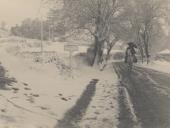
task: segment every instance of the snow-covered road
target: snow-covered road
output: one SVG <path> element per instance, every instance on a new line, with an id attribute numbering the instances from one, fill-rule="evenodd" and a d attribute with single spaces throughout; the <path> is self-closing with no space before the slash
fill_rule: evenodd
<path id="1" fill-rule="evenodd" d="M 125 64 L 121 63 L 117 63 L 116 66 L 117 72 L 119 75 L 121 79 L 121 83 L 120 83 L 123 87 L 127 89 L 128 92 L 130 97 L 129 98 L 131 101 L 130 105 L 133 107 L 133 112 L 127 116 L 122 116 L 128 113 L 128 108 L 125 112 L 122 108 L 119 128 L 134 128 L 138 127 L 147 128 L 169 128 L 170 126 L 170 94 L 170 75 L 152 69 L 148 69 L 144 68 L 134 67 L 132 72 L 130 73 L 129 73 Z M 136 122 L 131 118 L 135 116 L 137 118 Z"/>

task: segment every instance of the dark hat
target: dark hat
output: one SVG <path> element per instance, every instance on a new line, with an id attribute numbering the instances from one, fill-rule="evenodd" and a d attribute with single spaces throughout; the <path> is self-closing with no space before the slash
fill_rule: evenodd
<path id="1" fill-rule="evenodd" d="M 128 42 L 127 44 L 131 47 L 135 47 L 136 48 L 137 47 L 135 43 L 133 42 Z"/>
<path id="2" fill-rule="evenodd" d="M 135 43 L 131 42 L 126 43 L 131 46 L 134 45 L 134 44 Z"/>

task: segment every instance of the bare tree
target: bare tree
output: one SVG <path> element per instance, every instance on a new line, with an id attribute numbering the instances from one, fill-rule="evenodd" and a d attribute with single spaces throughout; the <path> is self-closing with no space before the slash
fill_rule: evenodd
<path id="1" fill-rule="evenodd" d="M 72 31 L 75 30 L 81 30 L 88 31 L 91 35 L 93 37 L 94 43 L 94 50 L 93 48 L 94 54 L 92 63 L 92 65 L 97 64 L 102 60 L 103 49 L 102 48 L 105 42 L 107 42 L 108 45 L 110 45 L 109 52 L 113 44 L 114 44 L 112 39 L 112 41 L 108 40 L 112 35 L 113 37 L 113 31 L 111 26 L 112 26 L 114 19 L 116 19 L 119 14 L 120 10 L 121 10 L 121 6 L 118 0 L 64 0 L 64 14 L 65 24 L 68 30 Z"/>
<path id="2" fill-rule="evenodd" d="M 159 23 L 163 13 L 162 10 L 163 6 L 162 5 L 163 2 L 159 0 L 131 0 L 133 1 L 129 1 L 125 9 L 126 10 L 124 15 L 126 18 L 126 20 L 123 20 L 130 23 L 129 32 L 131 34 L 131 38 L 134 38 L 134 40 L 137 44 L 139 48 L 142 57 L 142 61 L 143 61 L 143 57 L 145 56 L 147 60 L 147 63 L 149 63 L 150 54 L 151 46 L 154 43 L 152 39 L 157 36 L 158 32 L 159 31 L 155 31 L 156 29 L 154 28 L 161 25 Z"/>
<path id="3" fill-rule="evenodd" d="M 62 21 L 67 32 L 78 32 L 82 31 L 86 32 L 88 31 L 93 38 L 94 43 L 94 47 L 93 51 L 94 53 L 93 58 L 92 65 L 97 64 L 102 60 L 103 50 L 103 46 L 105 42 L 107 45 L 107 60 L 109 57 L 109 55 L 112 48 L 117 41 L 120 40 L 125 41 L 123 42 L 133 41 L 137 43 L 143 61 L 144 56 L 147 58 L 147 62 L 149 62 L 150 53 L 151 45 L 153 44 L 153 40 L 157 35 L 159 31 L 155 31 L 158 25 L 160 26 L 159 21 L 162 17 L 163 12 L 163 8 L 161 0 L 63 0 L 63 7 L 62 11 L 63 16 L 62 17 Z M 57 0 L 52 0 L 55 1 Z"/>

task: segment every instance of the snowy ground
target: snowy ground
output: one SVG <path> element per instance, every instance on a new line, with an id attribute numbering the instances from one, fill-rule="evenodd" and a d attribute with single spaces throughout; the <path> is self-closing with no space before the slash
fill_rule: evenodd
<path id="1" fill-rule="evenodd" d="M 115 85 L 119 84 L 116 82 L 116 76 L 110 74 L 113 74 L 112 70 L 109 69 L 111 69 L 112 68 L 107 68 L 101 75 L 101 79 L 105 80 L 100 82 L 99 82 L 97 86 L 96 95 L 94 96 L 87 112 L 83 118 L 81 123 L 80 124 L 80 128 L 116 128 L 118 124 L 118 120 L 117 122 L 118 116 L 118 102 L 117 104 L 118 98 L 118 93 L 117 86 Z M 107 70 L 111 70 L 109 71 Z M 104 75 L 104 79 L 103 77 Z"/>
<path id="2" fill-rule="evenodd" d="M 94 128 L 102 128 L 101 119 L 103 122 L 107 122 L 115 128 L 117 124 L 118 109 L 117 96 L 118 95 L 117 88 L 117 78 L 112 68 L 113 67 L 108 67 L 106 71 L 102 72 L 85 66 L 81 62 L 73 63 L 74 70 L 71 76 L 69 71 L 68 64 L 68 53 L 64 52 L 63 49 L 64 45 L 60 43 L 56 44 L 50 44 L 46 43 L 44 46 L 46 51 L 52 51 L 52 56 L 43 54 L 43 63 L 37 62 L 42 55 L 35 55 L 33 52 L 39 51 L 39 46 L 32 42 L 26 45 L 22 42 L 14 42 L 16 43 L 10 42 L 5 42 L 0 45 L 0 61 L 2 66 L 8 71 L 6 77 L 12 78 L 11 77 L 15 78 L 17 82 L 8 87 L 8 90 L 0 90 L 0 98 L 1 102 L 0 107 L 0 128 L 8 127 L 13 128 L 53 128 L 62 117 L 63 117 L 65 112 L 69 110 L 75 103 L 82 93 L 91 79 L 101 79 L 97 86 L 96 94 L 93 98 L 88 110 L 80 124 L 83 128 L 90 123 L 92 126 L 92 121 Z M 87 48 L 80 47 L 81 52 L 85 52 Z M 87 120 L 87 118 L 93 118 L 95 114 L 96 120 Z"/>
<path id="3" fill-rule="evenodd" d="M 144 63 L 146 64 L 140 64 L 137 66 L 142 66 L 143 67 L 152 69 L 162 72 L 170 74 L 170 61 L 168 61 L 170 58 L 170 49 L 166 49 L 162 51 L 157 54 L 156 60 L 152 60 L 149 64 Z"/>
<path id="4" fill-rule="evenodd" d="M 148 68 L 153 69 L 158 71 L 163 72 L 170 74 L 170 62 L 165 61 L 161 60 L 156 60 L 158 61 L 153 61 L 148 64 L 142 64 L 138 65 L 146 68 Z"/>

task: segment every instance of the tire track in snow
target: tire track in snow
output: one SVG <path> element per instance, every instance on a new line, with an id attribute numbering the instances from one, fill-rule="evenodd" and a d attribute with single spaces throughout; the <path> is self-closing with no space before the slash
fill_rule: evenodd
<path id="1" fill-rule="evenodd" d="M 123 78 L 121 74 L 122 67 L 118 65 L 114 65 L 113 63 L 113 67 L 115 71 L 118 76 L 120 84 L 119 91 L 119 111 L 120 109 L 119 118 L 119 123 L 118 128 L 141 128 L 141 124 L 138 119 L 136 115 L 135 110 L 127 89 L 122 80 Z"/>
<path id="2" fill-rule="evenodd" d="M 148 73 L 143 70 L 139 68 L 135 68 L 136 72 L 140 73 L 141 72 L 146 75 L 147 79 L 152 83 L 153 83 L 153 84 L 157 90 L 164 94 L 166 94 L 169 98 L 170 96 L 170 89 L 167 87 L 162 86 L 157 83 Z"/>
<path id="3" fill-rule="evenodd" d="M 139 122 L 143 128 L 169 128 L 170 124 L 170 109 L 169 111 L 170 102 L 169 98 L 167 95 L 160 93 L 160 88 L 159 86 L 164 87 L 161 90 L 165 89 L 165 87 L 169 87 L 169 76 L 162 74 L 153 72 L 149 70 L 149 72 L 147 69 L 139 70 L 134 69 L 130 75 L 128 71 L 127 72 L 126 65 L 122 63 L 117 63 L 116 66 L 120 73 L 122 77 L 122 84 L 127 89 L 134 107 L 137 116 L 140 122 Z M 123 125 L 123 122 L 121 123 L 124 127 L 119 127 L 122 128 L 135 128 L 126 126 L 126 124 Z M 123 117 L 127 116 L 125 115 L 126 113 L 123 113 L 125 114 L 121 116 Z M 148 74 L 152 79 L 148 78 Z M 156 85 L 157 82 L 158 85 Z"/>

